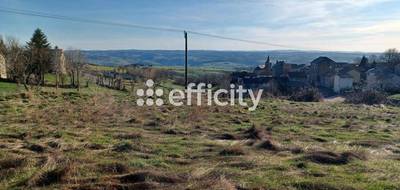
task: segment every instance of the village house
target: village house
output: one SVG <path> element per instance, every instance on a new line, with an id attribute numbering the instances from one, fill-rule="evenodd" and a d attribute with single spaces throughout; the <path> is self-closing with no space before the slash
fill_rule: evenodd
<path id="1" fill-rule="evenodd" d="M 354 85 L 359 84 L 361 84 L 362 80 L 361 79 L 361 74 L 359 66 L 354 64 L 345 64 L 339 67 L 337 72 L 336 73 L 343 76 L 344 75 L 349 76 L 353 79 L 353 83 Z"/>
<path id="2" fill-rule="evenodd" d="M 53 61 L 52 59 L 53 64 L 52 64 L 54 68 L 53 68 L 56 73 L 58 74 L 65 75 L 67 74 L 66 65 L 66 60 L 65 55 L 63 49 L 59 49 L 56 47 L 53 51 Z"/>
<path id="3" fill-rule="evenodd" d="M 260 65 L 255 68 L 253 73 L 260 76 L 272 76 L 272 65 L 270 61 L 270 58 L 269 55 L 264 65 Z"/>
<path id="4" fill-rule="evenodd" d="M 0 79 L 7 79 L 7 70 L 5 58 L 4 56 L 0 54 Z"/>
<path id="5" fill-rule="evenodd" d="M 277 60 L 275 64 L 272 67 L 273 76 L 276 77 L 282 77 L 287 76 L 289 72 L 290 72 L 292 68 L 291 69 L 292 64 L 288 64 L 284 62 L 286 61 L 281 61 Z"/>
<path id="6" fill-rule="evenodd" d="M 369 62 L 368 57 L 367 59 L 364 55 L 361 60 L 359 65 L 358 66 L 358 70 L 360 73 L 360 77 L 361 83 L 365 83 L 367 76 L 366 74 L 368 70 L 369 70 L 375 67 L 376 65 L 375 61 L 372 63 Z"/>
<path id="7" fill-rule="evenodd" d="M 278 61 L 272 66 L 269 56 L 264 65 L 259 66 L 252 72 L 237 72 L 232 74 L 232 83 L 238 84 L 242 84 L 250 88 L 276 88 L 290 90 L 301 88 L 314 86 L 329 93 L 340 93 L 344 91 L 364 88 L 386 90 L 400 90 L 400 64 L 390 68 L 381 66 L 376 67 L 377 63 L 369 63 L 368 59 L 364 55 L 359 64 L 353 64 L 342 62 L 336 62 L 327 57 L 319 57 L 311 62 L 310 65 L 303 65 L 289 64 L 282 61 Z"/>
<path id="8" fill-rule="evenodd" d="M 367 74 L 366 84 L 366 88 L 372 90 L 394 91 L 400 91 L 400 75 L 394 70 L 388 66 L 384 65 L 379 65 L 378 63 L 378 66 L 367 71 L 366 76 Z"/>
<path id="9" fill-rule="evenodd" d="M 327 57 L 318 57 L 318 58 L 312 61 L 310 65 L 309 76 L 310 83 L 315 86 L 319 86 L 329 88 L 333 88 L 334 77 L 335 71 L 335 62 L 329 58 Z"/>
<path id="10" fill-rule="evenodd" d="M 334 75 L 334 77 L 333 88 L 334 92 L 339 93 L 345 90 L 349 90 L 353 88 L 353 85 L 354 81 L 352 76 L 348 74 L 344 73 L 340 74 L 338 74 Z"/>

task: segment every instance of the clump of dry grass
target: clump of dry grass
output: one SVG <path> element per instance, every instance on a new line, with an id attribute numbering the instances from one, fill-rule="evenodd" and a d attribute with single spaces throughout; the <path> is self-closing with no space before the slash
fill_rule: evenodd
<path id="1" fill-rule="evenodd" d="M 231 146 L 225 147 L 224 149 L 220 151 L 219 155 L 224 156 L 236 156 L 245 155 L 246 153 L 246 152 L 243 147 L 244 146 L 238 145 L 233 145 Z"/>
<path id="2" fill-rule="evenodd" d="M 66 159 L 61 157 L 48 157 L 46 162 L 42 168 L 42 169 L 32 176 L 27 183 L 28 186 L 31 187 L 46 186 L 57 183 L 61 183 L 67 176 L 73 164 L 73 163 Z"/>
<path id="3" fill-rule="evenodd" d="M 355 188 L 347 186 L 335 184 L 336 185 L 329 184 L 331 183 L 321 182 L 316 182 L 305 181 L 301 182 L 298 182 L 293 184 L 294 187 L 299 190 L 356 190 Z"/>
<path id="4" fill-rule="evenodd" d="M 316 163 L 323 164 L 329 164 L 340 165 L 347 164 L 351 161 L 355 159 L 362 160 L 366 160 L 367 158 L 365 154 L 360 152 L 350 152 L 336 153 L 328 151 L 314 151 L 316 152 L 311 152 L 306 154 L 304 157 L 307 160 L 309 160 Z"/>
<path id="5" fill-rule="evenodd" d="M 25 148 L 34 152 L 41 153 L 42 153 L 47 149 L 43 146 L 38 144 L 29 143 L 24 146 Z"/>
<path id="6" fill-rule="evenodd" d="M 128 142 L 124 142 L 114 145 L 113 150 L 113 151 L 120 152 L 128 152 L 134 150 L 134 148 L 132 144 Z"/>
<path id="7" fill-rule="evenodd" d="M 266 139 L 264 140 L 259 144 L 258 143 L 258 148 L 259 148 L 272 151 L 278 151 L 282 150 L 282 146 L 276 142 L 271 141 L 273 140 Z"/>
<path id="8" fill-rule="evenodd" d="M 184 179 L 176 175 L 171 173 L 167 174 L 155 171 L 148 170 L 146 171 L 140 171 L 132 173 L 116 176 L 113 177 L 113 179 L 116 179 L 122 183 L 137 183 L 150 181 L 154 182 L 163 183 L 168 183 L 173 184 L 180 183 L 184 182 Z"/>
<path id="9" fill-rule="evenodd" d="M 143 137 L 143 135 L 141 133 L 137 132 L 131 132 L 127 133 L 120 133 L 115 135 L 114 134 L 115 138 L 120 139 L 128 139 L 130 140 L 135 139 L 139 139 Z"/>
<path id="10" fill-rule="evenodd" d="M 261 140 L 265 137 L 267 136 L 264 130 L 263 130 L 258 126 L 255 124 L 253 124 L 253 126 L 244 132 L 244 137 L 248 139 Z"/>
<path id="11" fill-rule="evenodd" d="M 12 156 L 12 157 L 5 158 L 0 160 L 0 171 L 11 169 L 14 169 L 23 166 L 26 160 L 24 158 L 20 157 L 16 157 Z"/>
<path id="12" fill-rule="evenodd" d="M 122 163 L 118 162 L 112 162 L 110 163 L 106 163 L 98 164 L 97 166 L 97 170 L 102 173 L 113 173 L 120 174 L 129 172 L 129 167 L 126 165 Z"/>

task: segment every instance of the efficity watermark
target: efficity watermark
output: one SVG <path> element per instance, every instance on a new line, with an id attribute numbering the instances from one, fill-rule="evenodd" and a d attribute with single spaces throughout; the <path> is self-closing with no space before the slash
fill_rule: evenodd
<path id="1" fill-rule="evenodd" d="M 164 93 L 164 90 L 162 88 L 154 89 L 154 81 L 150 79 L 145 82 L 147 89 L 137 89 L 136 93 L 139 97 L 137 100 L 137 105 L 140 106 L 154 106 L 152 105 L 161 106 L 166 103 L 163 98 L 162 98 L 164 94 L 167 94 L 168 99 L 168 103 L 174 106 L 191 105 L 196 105 L 201 106 L 202 104 L 206 104 L 209 106 L 215 105 L 220 106 L 233 106 L 237 104 L 241 106 L 248 107 L 248 111 L 252 111 L 256 110 L 262 96 L 263 89 L 259 89 L 256 94 L 252 89 L 244 89 L 243 86 L 239 85 L 230 84 L 230 89 L 212 89 L 212 85 L 210 84 L 201 83 L 197 84 L 193 83 L 189 83 L 185 90 L 179 89 L 173 89 L 169 91 L 169 93 Z M 250 106 L 246 100 L 245 102 L 245 97 L 250 97 L 251 102 Z"/>

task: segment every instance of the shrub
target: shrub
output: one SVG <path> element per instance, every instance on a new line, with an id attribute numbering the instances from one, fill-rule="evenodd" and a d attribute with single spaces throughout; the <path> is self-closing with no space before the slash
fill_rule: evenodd
<path id="1" fill-rule="evenodd" d="M 381 92 L 375 91 L 365 91 L 363 92 L 357 92 L 350 94 L 346 97 L 346 103 L 359 104 L 365 104 L 369 105 L 380 104 L 384 104 L 388 102 L 388 100 L 387 95 Z"/>
<path id="2" fill-rule="evenodd" d="M 289 99 L 293 101 L 308 102 L 319 102 L 322 100 L 322 96 L 318 89 L 316 88 L 305 88 L 293 93 L 289 98 Z"/>

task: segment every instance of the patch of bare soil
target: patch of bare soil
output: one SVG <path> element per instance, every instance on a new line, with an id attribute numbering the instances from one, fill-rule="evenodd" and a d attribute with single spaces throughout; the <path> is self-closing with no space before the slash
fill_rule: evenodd
<path id="1" fill-rule="evenodd" d="M 362 141 L 355 141 L 350 143 L 349 145 L 352 146 L 359 146 L 373 148 L 378 148 L 387 144 L 391 144 L 388 142 L 376 140 L 364 140 Z"/>
<path id="2" fill-rule="evenodd" d="M 327 183 L 321 182 L 299 182 L 292 185 L 298 190 L 355 190 L 354 188 L 346 186 L 342 186 L 332 185 Z"/>
<path id="3" fill-rule="evenodd" d="M 246 153 L 246 152 L 243 148 L 243 147 L 239 145 L 235 145 L 233 146 L 229 146 L 224 148 L 224 149 L 220 151 L 219 155 L 224 156 L 236 156 L 245 155 Z"/>
<path id="4" fill-rule="evenodd" d="M 255 126 L 254 124 L 252 127 L 244 132 L 244 137 L 248 139 L 261 140 L 265 137 L 267 136 L 264 130 L 260 129 L 260 127 Z"/>
<path id="5" fill-rule="evenodd" d="M 367 159 L 365 155 L 361 153 L 347 152 L 340 153 L 340 154 L 328 151 L 314 151 L 316 152 L 307 153 L 304 157 L 304 159 L 317 163 L 322 164 L 328 164 L 341 165 L 348 164 L 350 161 L 355 160 L 365 160 Z"/>
<path id="6" fill-rule="evenodd" d="M 282 150 L 282 149 L 281 145 L 277 143 L 272 141 L 273 140 L 265 139 L 267 140 L 263 140 L 258 146 L 258 148 L 259 148 L 272 151 L 278 151 Z"/>

